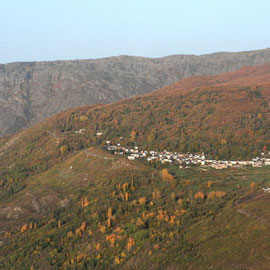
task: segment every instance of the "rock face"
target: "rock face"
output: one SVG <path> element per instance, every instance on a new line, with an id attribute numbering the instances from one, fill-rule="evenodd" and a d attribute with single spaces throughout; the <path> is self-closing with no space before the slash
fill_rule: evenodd
<path id="1" fill-rule="evenodd" d="M 13 132 L 42 120 L 51 115 L 69 108 L 92 104 L 109 103 L 138 94 L 147 93 L 175 82 L 185 77 L 197 75 L 211 75 L 236 70 L 244 66 L 259 65 L 270 61 L 270 48 L 265 50 L 234 53 L 218 53 L 200 56 L 188 55 L 175 55 L 162 58 L 150 58 L 123 56 L 91 60 L 13 63 L 0 66 L 0 136 Z"/>

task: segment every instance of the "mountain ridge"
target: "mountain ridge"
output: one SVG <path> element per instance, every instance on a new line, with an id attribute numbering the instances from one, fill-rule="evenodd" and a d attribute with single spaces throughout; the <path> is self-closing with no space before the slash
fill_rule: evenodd
<path id="1" fill-rule="evenodd" d="M 210 75 L 239 69 L 243 66 L 258 65 L 270 61 L 270 48 L 265 50 L 231 53 L 216 53 L 208 55 L 175 55 L 159 58 L 150 58 L 127 56 L 110 57 L 101 59 L 52 61 L 40 62 L 18 62 L 0 65 L 0 136 L 11 133 L 43 120 L 49 116 L 70 108 L 80 106 L 102 103 L 111 103 L 131 96 L 143 94 L 174 83 L 185 77 L 196 75 Z"/>

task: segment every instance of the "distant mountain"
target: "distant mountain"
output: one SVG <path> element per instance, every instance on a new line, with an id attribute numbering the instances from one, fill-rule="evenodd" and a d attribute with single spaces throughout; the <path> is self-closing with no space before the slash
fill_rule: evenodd
<path id="1" fill-rule="evenodd" d="M 259 65 L 270 61 L 270 49 L 256 51 L 233 53 L 218 53 L 200 56 L 190 55 L 175 55 L 162 58 L 150 58 L 123 56 L 92 60 L 16 63 L 0 65 L 0 136 L 11 133 L 40 121 L 51 115 L 70 108 L 85 105 L 111 103 L 132 96 L 147 93 L 175 82 L 185 77 L 197 75 L 211 75 L 236 70 L 244 66 Z"/>

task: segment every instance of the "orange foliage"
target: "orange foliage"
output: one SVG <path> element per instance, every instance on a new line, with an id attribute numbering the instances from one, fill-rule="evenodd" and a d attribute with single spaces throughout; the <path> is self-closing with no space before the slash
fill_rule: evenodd
<path id="1" fill-rule="evenodd" d="M 139 203 L 140 205 L 144 205 L 146 202 L 146 198 L 144 197 L 140 197 L 139 199 Z"/>
<path id="2" fill-rule="evenodd" d="M 81 200 L 81 203 L 82 207 L 86 207 L 90 204 L 87 197 L 83 197 Z"/>
<path id="3" fill-rule="evenodd" d="M 85 231 L 85 230 L 87 226 L 86 222 L 83 222 L 81 225 L 80 229 L 81 231 Z"/>
<path id="4" fill-rule="evenodd" d="M 125 192 L 125 200 L 128 201 L 129 199 L 129 193 L 127 192 Z"/>
<path id="5" fill-rule="evenodd" d="M 184 200 L 180 198 L 177 200 L 178 205 L 182 206 L 181 205 L 183 204 Z"/>
<path id="6" fill-rule="evenodd" d="M 115 246 L 116 238 L 117 237 L 116 234 L 111 234 L 107 236 L 106 237 L 106 241 L 110 242 L 111 247 L 114 247 Z"/>
<path id="7" fill-rule="evenodd" d="M 96 245 L 96 249 L 98 252 L 101 248 L 101 247 L 100 243 L 97 243 Z"/>
<path id="8" fill-rule="evenodd" d="M 194 197 L 196 198 L 194 199 L 200 199 L 198 198 L 204 199 L 205 198 L 205 194 L 201 192 L 197 192 L 199 193 L 196 193 Z"/>
<path id="9" fill-rule="evenodd" d="M 131 142 L 135 142 L 136 135 L 137 135 L 136 131 L 132 130 L 134 131 L 131 131 L 130 136 L 130 140 Z"/>
<path id="10" fill-rule="evenodd" d="M 25 232 L 28 228 L 28 224 L 27 223 L 23 225 L 20 230 L 21 233 Z"/>
<path id="11" fill-rule="evenodd" d="M 128 241 L 127 246 L 129 251 L 134 245 L 135 247 L 135 240 L 133 238 L 129 238 Z"/>
<path id="12" fill-rule="evenodd" d="M 253 181 L 251 184 L 250 182 L 250 188 L 253 189 L 254 189 L 256 185 Z"/>
<path id="13" fill-rule="evenodd" d="M 164 211 L 162 210 L 158 210 L 157 220 L 158 219 L 160 221 L 167 218 L 168 216 L 167 217 L 167 213 L 164 209 Z"/>
<path id="14" fill-rule="evenodd" d="M 109 207 L 108 212 L 108 217 L 111 218 L 112 216 L 112 209 L 113 208 Z"/>
<path id="15" fill-rule="evenodd" d="M 124 192 L 126 192 L 128 188 L 128 183 L 124 183 L 122 186 L 123 193 Z"/>
<path id="16" fill-rule="evenodd" d="M 82 235 L 81 232 L 80 228 L 77 228 L 75 232 L 76 236 L 81 236 Z"/>
<path id="17" fill-rule="evenodd" d="M 171 224 L 174 224 L 175 222 L 175 220 L 176 216 L 171 216 L 170 221 Z"/>
<path id="18" fill-rule="evenodd" d="M 165 182 L 172 183 L 174 179 L 173 175 L 170 174 L 168 170 L 169 169 L 162 169 L 161 173 L 162 177 L 162 178 Z"/>
<path id="19" fill-rule="evenodd" d="M 110 228 L 111 226 L 111 219 L 112 218 L 108 217 L 107 222 L 107 227 Z"/>
<path id="20" fill-rule="evenodd" d="M 212 187 L 213 183 L 210 179 L 207 184 L 207 185 L 209 188 Z"/>
<path id="21" fill-rule="evenodd" d="M 115 257 L 114 261 L 116 264 L 120 264 L 121 262 L 119 258 L 120 257 Z"/>

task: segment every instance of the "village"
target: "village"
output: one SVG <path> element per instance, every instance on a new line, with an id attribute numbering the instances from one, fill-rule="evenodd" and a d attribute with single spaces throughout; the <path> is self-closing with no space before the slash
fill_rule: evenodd
<path id="1" fill-rule="evenodd" d="M 204 153 L 198 154 L 186 153 L 182 153 L 172 152 L 165 150 L 161 152 L 153 150 L 149 151 L 139 149 L 139 147 L 135 146 L 132 148 L 124 147 L 119 143 L 116 145 L 112 145 L 110 141 L 106 141 L 104 148 L 108 151 L 112 152 L 116 155 L 125 155 L 130 160 L 134 160 L 138 159 L 145 160 L 148 162 L 160 162 L 163 164 L 179 164 L 179 168 L 189 168 L 190 166 L 211 167 L 215 169 L 238 168 L 246 166 L 259 167 L 266 166 L 270 166 L 270 157 L 266 158 L 262 152 L 262 157 L 258 157 L 254 158 L 250 161 L 237 161 L 219 160 L 207 159 Z M 270 152 L 267 154 L 270 155 Z"/>

